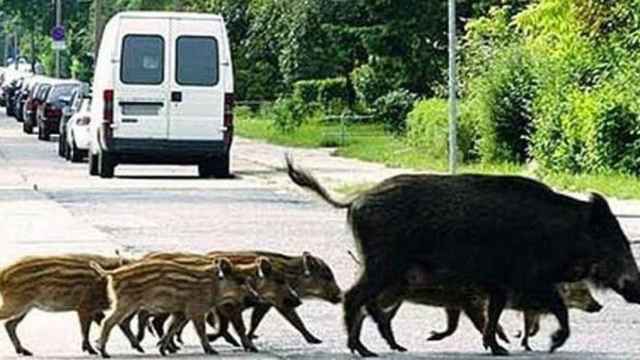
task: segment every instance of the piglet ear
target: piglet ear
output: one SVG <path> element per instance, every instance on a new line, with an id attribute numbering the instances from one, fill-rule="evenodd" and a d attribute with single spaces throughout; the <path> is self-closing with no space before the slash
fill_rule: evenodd
<path id="1" fill-rule="evenodd" d="M 267 258 L 265 257 L 261 257 L 257 259 L 258 265 L 258 277 L 262 278 L 270 276 L 272 272 L 273 268 L 271 261 Z"/>
<path id="2" fill-rule="evenodd" d="M 231 274 L 232 270 L 232 265 L 230 261 L 226 258 L 221 258 L 216 261 L 216 265 L 218 269 L 218 277 L 219 279 L 223 279 L 227 276 Z"/>

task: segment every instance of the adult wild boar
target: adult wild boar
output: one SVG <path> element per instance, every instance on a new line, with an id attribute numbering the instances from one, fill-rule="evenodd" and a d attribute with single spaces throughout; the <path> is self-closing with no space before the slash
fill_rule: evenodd
<path id="1" fill-rule="evenodd" d="M 348 220 L 365 266 L 360 278 L 344 297 L 345 321 L 348 333 L 348 348 L 364 356 L 375 356 L 359 340 L 357 317 L 364 307 L 370 306 L 380 293 L 406 279 L 405 275 L 411 266 L 420 266 L 428 273 L 433 284 L 480 286 L 489 296 L 488 321 L 483 338 L 485 346 L 491 348 L 493 355 L 509 354 L 496 340 L 498 321 L 511 293 L 521 293 L 554 315 L 560 323 L 560 329 L 553 334 L 551 352 L 563 345 L 570 334 L 567 308 L 556 288 L 556 284 L 586 279 L 601 287 L 613 289 L 629 302 L 640 303 L 640 274 L 631 252 L 629 243 L 605 199 L 596 193 L 586 202 L 560 194 L 536 180 L 513 176 L 473 175 L 400 175 L 387 179 L 347 201 L 335 200 L 309 172 L 293 166 L 291 158 L 287 157 L 288 174 L 294 183 L 316 193 L 334 207 L 348 209 Z"/>

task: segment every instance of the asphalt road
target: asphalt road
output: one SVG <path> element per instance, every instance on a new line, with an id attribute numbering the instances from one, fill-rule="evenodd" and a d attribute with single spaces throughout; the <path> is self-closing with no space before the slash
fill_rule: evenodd
<path id="1" fill-rule="evenodd" d="M 197 178 L 195 167 L 147 166 L 118 166 L 115 179 L 106 180 L 88 176 L 87 164 L 71 164 L 56 156 L 56 137 L 47 143 L 21 133 L 19 123 L 2 115 L 0 119 L 0 264 L 5 264 L 25 255 L 76 252 L 112 253 L 117 248 L 135 255 L 154 250 L 202 251 L 207 250 L 261 249 L 296 254 L 308 251 L 326 260 L 334 270 L 340 286 L 346 290 L 353 282 L 358 269 L 347 253 L 355 247 L 346 228 L 344 212 L 334 210 L 312 197 L 290 189 L 276 169 L 281 164 L 265 165 L 265 150 L 257 153 L 250 142 L 240 141 L 234 148 L 233 168 L 236 178 L 228 180 L 202 180 Z M 320 345 L 310 345 L 277 314 L 269 314 L 260 329 L 259 354 L 247 354 L 223 343 L 213 344 L 223 358 L 276 358 L 345 359 L 354 357 L 346 350 L 341 307 L 317 301 L 307 301 L 299 311 L 311 332 L 324 341 Z M 562 349 L 549 357 L 555 359 L 631 359 L 640 357 L 640 308 L 629 305 L 612 293 L 596 292 L 596 297 L 606 307 L 596 315 L 571 310 L 572 337 Z M 382 356 L 401 359 L 485 359 L 488 355 L 481 346 L 481 337 L 464 318 L 457 333 L 442 342 L 425 342 L 430 330 L 441 330 L 445 325 L 442 309 L 415 306 L 407 304 L 400 311 L 394 322 L 397 340 L 411 350 L 407 354 L 392 353 L 381 339 L 371 322 L 367 321 L 363 333 L 363 342 Z M 74 359 L 89 358 L 80 351 L 80 330 L 75 314 L 67 313 L 56 314 L 33 311 L 17 330 L 23 344 L 34 353 L 36 359 Z M 509 347 L 514 358 L 535 359 L 548 356 L 544 351 L 549 345 L 548 335 L 556 328 L 556 322 L 549 318 L 544 320 L 540 334 L 532 340 L 532 346 L 540 351 L 529 353 L 522 352 L 515 337 Z M 110 353 L 119 360 L 158 357 L 153 338 L 144 343 L 147 355 L 134 354 L 119 331 L 114 331 L 109 346 Z M 185 337 L 187 344 L 178 358 L 204 358 L 194 333 L 189 327 Z M 637 226 L 634 206 L 622 206 L 626 214 L 621 219 L 630 237 L 635 238 Z M 521 315 L 508 311 L 501 320 L 510 335 L 521 328 Z M 6 334 L 0 330 L 0 360 L 17 358 Z M 92 338 L 96 338 L 98 329 L 93 327 Z"/>

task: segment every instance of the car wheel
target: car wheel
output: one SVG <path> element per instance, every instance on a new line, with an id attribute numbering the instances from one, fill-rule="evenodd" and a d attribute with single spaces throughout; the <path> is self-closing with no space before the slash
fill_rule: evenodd
<path id="1" fill-rule="evenodd" d="M 33 127 L 31 123 L 27 121 L 23 122 L 23 132 L 27 134 L 33 134 Z"/>
<path id="2" fill-rule="evenodd" d="M 110 155 L 104 151 L 100 151 L 98 155 L 98 173 L 101 178 L 112 178 L 114 175 L 114 171 L 115 165 Z"/>
<path id="3" fill-rule="evenodd" d="M 72 144 L 69 151 L 70 155 L 70 160 L 72 163 L 76 163 L 81 162 L 83 158 L 82 153 L 77 147 L 75 142 L 76 141 L 72 139 Z"/>
<path id="4" fill-rule="evenodd" d="M 212 172 L 211 167 L 209 161 L 205 161 L 199 164 L 198 165 L 198 174 L 200 178 L 208 178 L 212 176 Z"/>
<path id="5" fill-rule="evenodd" d="M 96 176 L 99 174 L 98 171 L 98 155 L 95 155 L 90 152 L 89 151 L 88 164 L 89 170 L 89 174 L 92 176 Z"/>
<path id="6" fill-rule="evenodd" d="M 65 138 L 61 133 L 58 139 L 58 154 L 59 156 L 64 158 L 66 154 L 66 150 L 65 148 L 66 143 Z"/>

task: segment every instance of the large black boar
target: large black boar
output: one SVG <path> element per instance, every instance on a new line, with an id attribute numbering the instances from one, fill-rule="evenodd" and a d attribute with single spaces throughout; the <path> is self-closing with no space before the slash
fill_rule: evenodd
<path id="1" fill-rule="evenodd" d="M 594 193 L 589 201 L 581 201 L 555 192 L 536 180 L 514 176 L 466 175 L 400 175 L 388 179 L 348 201 L 335 200 L 308 172 L 293 166 L 291 158 L 287 157 L 288 173 L 293 182 L 316 193 L 336 208 L 348 208 L 347 217 L 364 263 L 364 271 L 355 285 L 344 296 L 345 321 L 348 333 L 348 348 L 364 356 L 375 356 L 359 340 L 358 314 L 384 291 L 406 280 L 405 274 L 413 266 L 420 266 L 428 273 L 433 284 L 479 286 L 489 295 L 488 320 L 483 340 L 496 356 L 509 353 L 495 341 L 499 318 L 508 300 L 508 293 L 517 292 L 523 294 L 555 316 L 561 328 L 552 335 L 551 352 L 563 345 L 569 336 L 568 311 L 556 287 L 560 283 L 588 279 L 600 287 L 611 288 L 630 302 L 640 303 L 640 274 L 631 252 L 629 243 L 604 198 Z"/>

